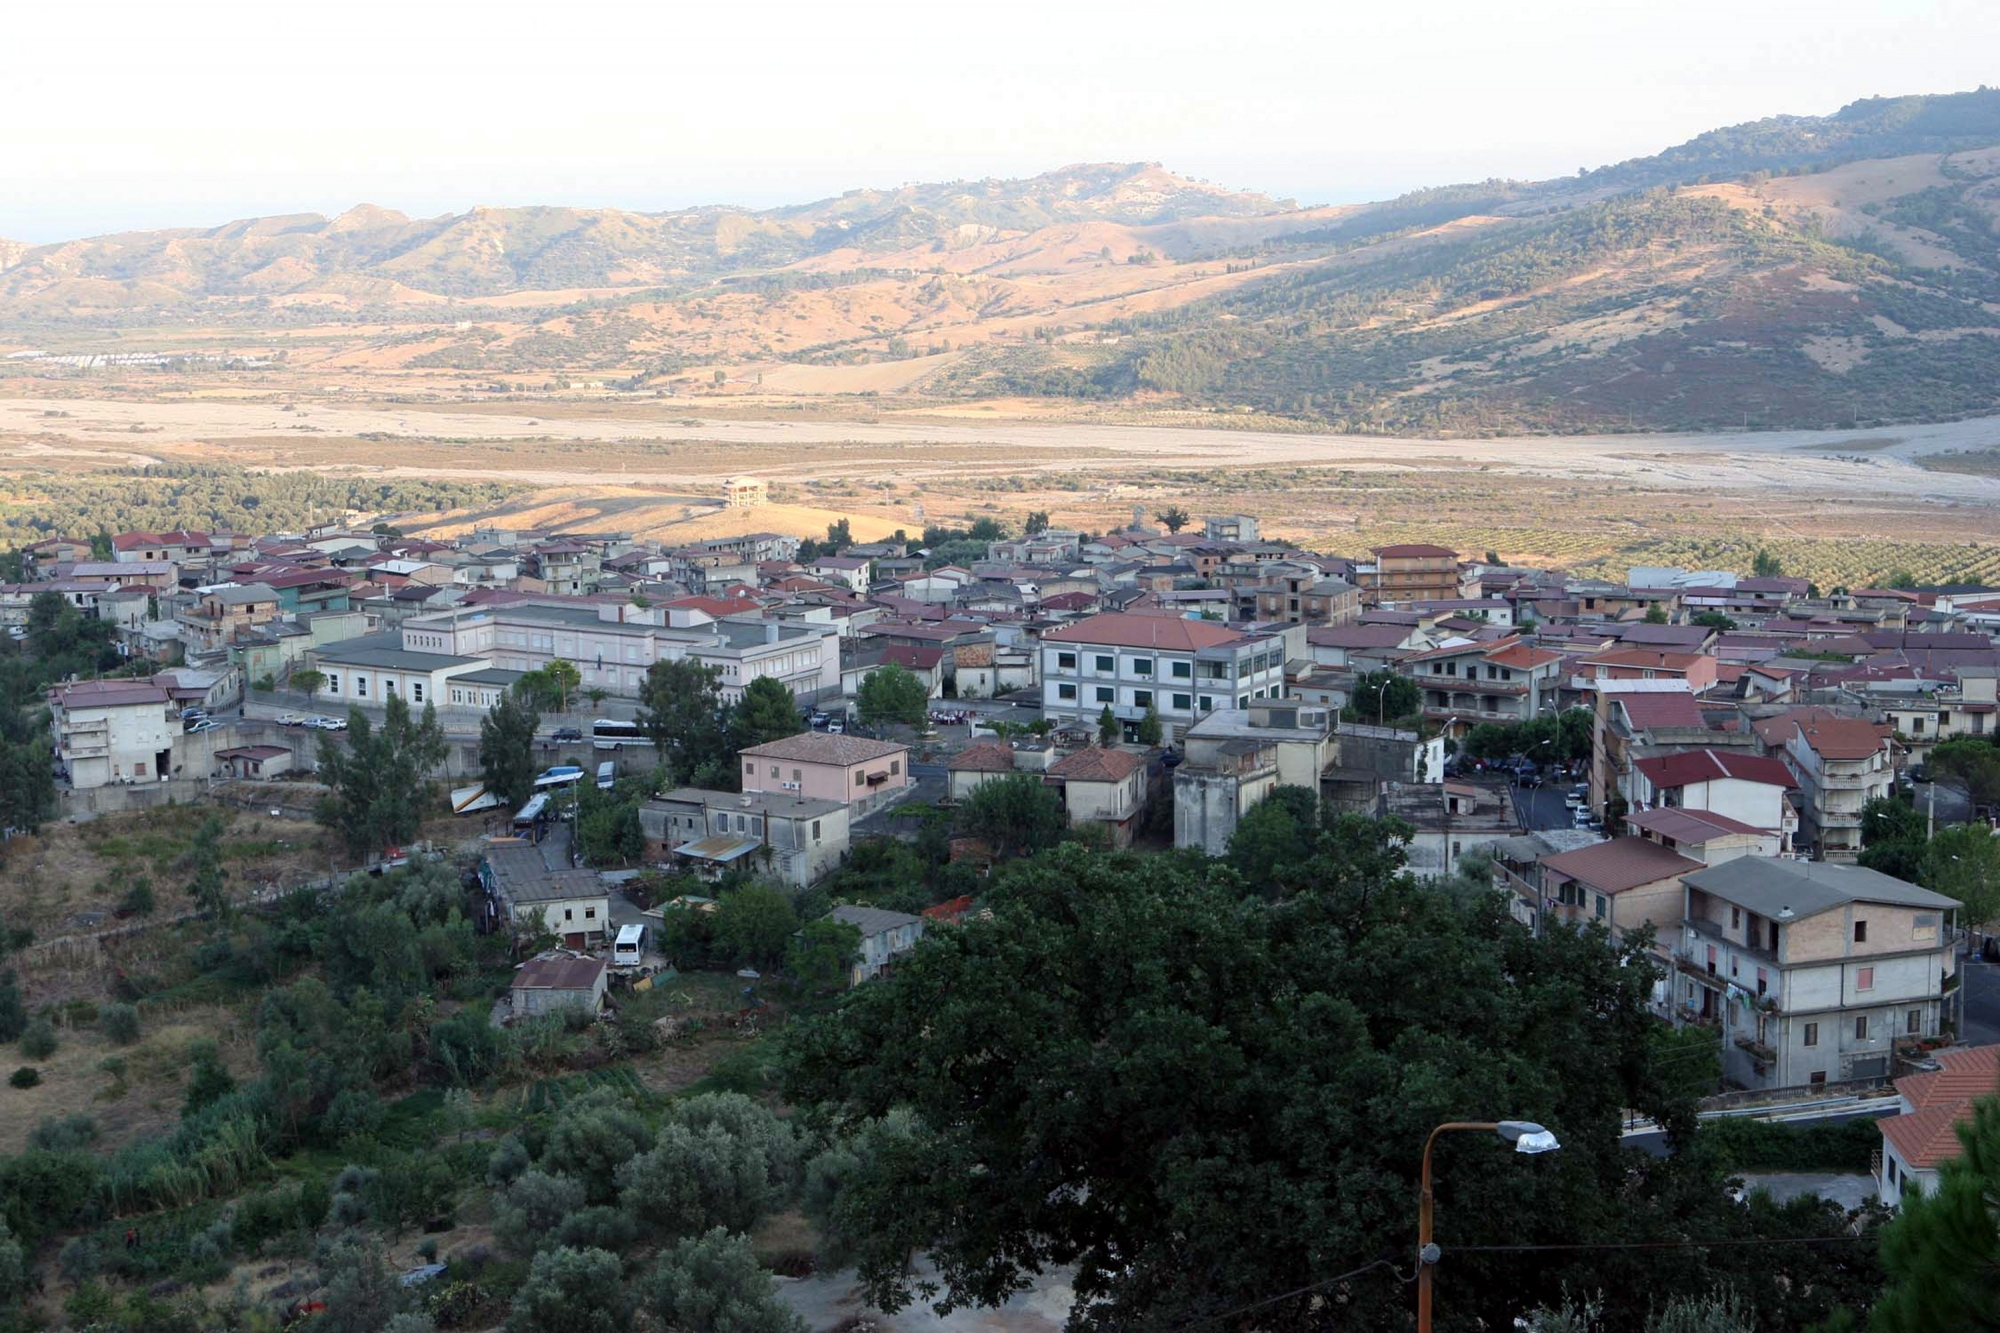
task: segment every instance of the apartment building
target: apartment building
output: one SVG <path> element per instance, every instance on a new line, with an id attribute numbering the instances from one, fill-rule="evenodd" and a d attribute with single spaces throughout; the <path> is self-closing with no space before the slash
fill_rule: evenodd
<path id="1" fill-rule="evenodd" d="M 1414 679 L 1423 692 L 1421 708 L 1425 719 L 1442 722 L 1455 720 L 1461 730 L 1481 722 L 1522 724 L 1555 709 L 1561 684 L 1561 653 L 1524 644 L 1516 635 L 1490 642 L 1460 641 L 1406 657 L 1400 668 Z"/>
<path id="2" fill-rule="evenodd" d="M 1544 920 L 1577 926 L 1595 922 L 1604 926 L 1615 940 L 1647 924 L 1656 930 L 1656 947 L 1664 959 L 1682 918 L 1685 894 L 1680 876 L 1701 868 L 1703 863 L 1651 839 L 1626 836 L 1543 857 L 1539 862 Z"/>
<path id="3" fill-rule="evenodd" d="M 1111 847 L 1129 847 L 1146 805 L 1148 766 L 1147 755 L 1128 750 L 1091 746 L 1076 751 L 1055 762 L 1047 771 L 1047 780 L 1059 785 L 1072 826 L 1096 824 L 1105 830 Z"/>
<path id="4" fill-rule="evenodd" d="M 594 591 L 601 575 L 601 557 L 595 549 L 579 540 L 559 540 L 537 546 L 528 554 L 526 565 L 528 575 L 542 583 L 544 591 L 556 594 L 580 595 Z"/>
<path id="5" fill-rule="evenodd" d="M 1058 723 L 1094 725 L 1107 705 L 1119 721 L 1134 725 L 1156 709 L 1171 738 L 1220 707 L 1248 708 L 1253 701 L 1283 698 L 1286 653 L 1282 639 L 1274 635 L 1245 632 L 1213 621 L 1108 612 L 1044 633 L 1040 644 L 1044 716 Z"/>
<path id="6" fill-rule="evenodd" d="M 52 687 L 47 693 L 54 757 L 67 773 L 72 786 L 81 789 L 122 782 L 155 781 L 172 776 L 174 743 L 182 732 L 177 710 L 167 689 L 147 681 L 120 679 L 76 682 Z"/>
<path id="7" fill-rule="evenodd" d="M 1373 605 L 1414 601 L 1452 599 L 1461 596 L 1461 576 L 1457 552 L 1440 546 L 1427 544 L 1396 544 L 1373 549 L 1373 563 L 1359 566 L 1356 571 L 1364 600 Z"/>
<path id="8" fill-rule="evenodd" d="M 176 613 L 174 619 L 186 651 L 197 654 L 223 652 L 243 633 L 257 631 L 273 624 L 280 617 L 280 598 L 276 590 L 260 582 L 206 589 L 193 604 Z"/>
<path id="9" fill-rule="evenodd" d="M 1884 726 L 1857 719 L 1823 718 L 1807 721 L 1795 720 L 1784 743 L 1783 760 L 1799 782 L 1803 800 L 1801 841 L 1823 860 L 1853 860 L 1861 850 L 1861 814 L 1868 801 L 1892 794 L 1894 781 L 1891 738 Z"/>
<path id="10" fill-rule="evenodd" d="M 740 750 L 741 788 L 746 793 L 762 792 L 841 802 L 857 815 L 899 798 L 911 783 L 908 746 L 855 736 L 810 731 Z"/>
<path id="11" fill-rule="evenodd" d="M 830 873 L 844 859 L 850 844 L 850 807 L 843 802 L 802 796 L 792 792 L 731 792 L 679 787 L 642 804 L 638 817 L 646 840 L 647 861 L 664 864 L 676 860 L 715 876 L 746 863 L 796 888 L 804 889 Z"/>
<path id="12" fill-rule="evenodd" d="M 1896 1038 L 1935 1036 L 1957 983 L 1952 939 L 1956 901 L 1878 872 L 1850 865 L 1745 855 L 1683 875 L 1686 892 L 1675 971 L 1677 1018 L 1722 1029 L 1725 1077 L 1745 1088 L 1805 1086 L 1886 1075 Z"/>
<path id="13" fill-rule="evenodd" d="M 1266 569 L 1266 578 L 1255 589 L 1256 618 L 1261 621 L 1303 624 L 1318 627 L 1338 627 L 1352 624 L 1361 612 L 1361 591 L 1343 579 L 1327 575 L 1316 568 L 1286 562 Z"/>
<path id="14" fill-rule="evenodd" d="M 1636 758 L 1631 765 L 1630 804 L 1634 810 L 1664 809 L 1709 811 L 1779 836 L 1781 851 L 1789 851 L 1800 824 L 1790 796 L 1800 786 L 1788 767 L 1777 760 L 1743 751 L 1702 748 Z"/>
<path id="15" fill-rule="evenodd" d="M 136 531 L 118 534 L 111 539 L 112 560 L 121 563 L 144 562 L 171 562 L 177 564 L 203 565 L 210 560 L 214 550 L 214 542 L 208 533 L 196 531 L 177 530 L 163 533 Z"/>

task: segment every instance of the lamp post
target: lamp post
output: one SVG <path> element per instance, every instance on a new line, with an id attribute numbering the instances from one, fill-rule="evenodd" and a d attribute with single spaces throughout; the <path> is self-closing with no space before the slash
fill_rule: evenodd
<path id="1" fill-rule="evenodd" d="M 1556 1150 L 1560 1145 L 1553 1134 L 1539 1124 L 1524 1121 L 1448 1122 L 1436 1127 L 1426 1139 L 1422 1160 L 1420 1182 L 1419 1248 L 1417 1268 L 1418 1302 L 1417 1333 L 1432 1333 L 1432 1271 L 1441 1253 L 1432 1240 L 1433 1191 L 1432 1186 L 1432 1150 L 1439 1135 L 1453 1131 L 1491 1131 L 1521 1154 L 1536 1154 Z"/>

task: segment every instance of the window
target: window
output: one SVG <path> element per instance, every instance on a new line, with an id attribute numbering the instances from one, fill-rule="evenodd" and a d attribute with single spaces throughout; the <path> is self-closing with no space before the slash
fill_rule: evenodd
<path id="1" fill-rule="evenodd" d="M 1814 1086 L 1820 1086 L 1825 1084 L 1827 1080 L 1826 1071 L 1814 1071 L 1810 1074 L 1809 1083 Z"/>
<path id="2" fill-rule="evenodd" d="M 1073 684 L 1064 683 L 1058 685 L 1057 690 L 1059 700 L 1067 700 L 1072 701 L 1077 698 L 1077 687 Z"/>
<path id="3" fill-rule="evenodd" d="M 812 838 L 816 843 L 821 839 L 821 820 L 813 820 L 811 827 L 811 834 Z"/>
<path id="4" fill-rule="evenodd" d="M 1916 1035 L 1920 1034 L 1922 1023 L 1922 1009 L 1912 1009 L 1907 1012 L 1906 1019 L 1906 1032 L 1911 1035 Z"/>
<path id="5" fill-rule="evenodd" d="M 1192 675 L 1192 663 L 1186 660 L 1175 660 L 1170 663 L 1171 675 L 1176 679 L 1190 679 Z"/>
<path id="6" fill-rule="evenodd" d="M 1756 979 L 1757 995 L 1762 996 L 1768 993 L 1768 976 L 1767 969 L 1760 967 L 1756 969 Z"/>
<path id="7" fill-rule="evenodd" d="M 330 672 L 326 674 L 326 690 L 329 694 L 338 695 L 340 691 L 340 678 L 338 673 Z"/>
<path id="8" fill-rule="evenodd" d="M 795 767 L 792 771 L 792 781 L 795 783 L 802 783 L 802 770 Z"/>
<path id="9" fill-rule="evenodd" d="M 1189 695 L 1176 693 L 1171 696 L 1172 706 L 1176 711 L 1189 711 L 1191 707 L 1191 699 Z"/>
<path id="10" fill-rule="evenodd" d="M 763 827 L 764 821 L 762 815 L 753 815 L 750 819 L 750 832 L 761 837 L 765 831 Z"/>
<path id="11" fill-rule="evenodd" d="M 367 697 L 368 693 L 368 682 L 366 678 L 357 676 L 355 683 L 356 692 L 359 697 Z"/>
<path id="12" fill-rule="evenodd" d="M 411 689 L 413 702 L 420 703 L 424 702 L 424 685 L 420 682 L 412 682 Z"/>
<path id="13" fill-rule="evenodd" d="M 1869 1039 L 1869 1019 L 1867 1015 L 1856 1016 L 1855 1025 L 1855 1040 L 1860 1041 L 1865 1041 Z"/>
<path id="14" fill-rule="evenodd" d="M 1596 917 L 1601 920 L 1605 919 L 1607 912 L 1605 894 L 1596 894 L 1594 908 Z"/>
<path id="15" fill-rule="evenodd" d="M 1199 697 L 1199 704 L 1201 711 L 1206 712 L 1211 711 L 1215 708 L 1213 697 L 1204 695 Z"/>
<path id="16" fill-rule="evenodd" d="M 1103 703 L 1109 703 L 1115 700 L 1115 690 L 1110 687 L 1099 686 L 1095 688 L 1095 701 Z"/>
<path id="17" fill-rule="evenodd" d="M 1802 1046 L 1807 1047 L 1817 1047 L 1819 1040 L 1819 1024 L 1815 1022 L 1806 1022 L 1803 1027 L 1803 1033 Z"/>
<path id="18" fill-rule="evenodd" d="M 1741 927 L 1741 912 L 1740 908 L 1731 906 L 1731 928 L 1734 929 Z"/>
<path id="19" fill-rule="evenodd" d="M 1099 654 L 1095 658 L 1095 669 L 1101 673 L 1112 673 L 1115 669 L 1115 660 L 1112 656 Z"/>
<path id="20" fill-rule="evenodd" d="M 564 910 L 564 917 L 565 921 L 572 921 L 574 916 L 572 909 L 566 908 Z"/>
<path id="21" fill-rule="evenodd" d="M 585 908 L 585 920 L 594 920 L 596 917 L 596 911 L 595 907 Z"/>
<path id="22" fill-rule="evenodd" d="M 891 759 L 889 771 L 892 776 L 900 775 L 900 760 Z"/>
<path id="23" fill-rule="evenodd" d="M 1874 982 L 1874 969 L 1870 967 L 1863 967 L 1856 970 L 1856 989 L 1860 991 L 1872 990 Z"/>
<path id="24" fill-rule="evenodd" d="M 780 774 L 780 769 L 778 765 L 772 763 L 769 770 L 769 776 L 773 779 L 779 778 Z"/>
<path id="25" fill-rule="evenodd" d="M 1058 652 L 1057 657 L 1057 665 L 1060 670 L 1075 670 L 1078 662 L 1077 654 L 1073 652 Z"/>
<path id="26" fill-rule="evenodd" d="M 750 777 L 754 777 L 755 773 L 755 766 L 754 761 L 746 761 L 744 767 L 745 776 Z"/>
<path id="27" fill-rule="evenodd" d="M 854 786 L 860 787 L 865 785 L 865 778 L 862 772 L 857 771 L 854 775 Z"/>
<path id="28" fill-rule="evenodd" d="M 1141 676 L 1152 676 L 1155 659 L 1148 657 L 1136 657 L 1131 660 L 1132 669 L 1135 674 Z"/>

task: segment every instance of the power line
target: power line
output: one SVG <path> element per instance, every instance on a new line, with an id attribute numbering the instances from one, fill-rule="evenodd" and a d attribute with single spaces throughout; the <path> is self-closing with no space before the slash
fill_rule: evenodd
<path id="1" fill-rule="evenodd" d="M 1811 1237 L 1783 1237 L 1698 1240 L 1465 1246 L 1451 1247 L 1446 1254 L 1665 1249 L 1712 1248 L 1871 1242 L 1878 1237 L 1873 1231 L 1855 1235 Z"/>
<path id="2" fill-rule="evenodd" d="M 1181 1324 L 1173 1326 L 1169 1333 L 1176 1333 L 1208 1323 L 1255 1311 L 1345 1282 L 1369 1272 L 1378 1267 L 1387 1267 L 1400 1282 L 1407 1284 L 1415 1281 L 1415 1274 L 1405 1278 L 1391 1260 L 1379 1258 L 1359 1268 L 1277 1295 L 1230 1309 L 1200 1316 Z"/>

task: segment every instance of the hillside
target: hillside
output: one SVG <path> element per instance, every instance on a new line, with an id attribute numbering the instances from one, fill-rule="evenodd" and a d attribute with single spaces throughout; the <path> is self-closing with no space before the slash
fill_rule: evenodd
<path id="1" fill-rule="evenodd" d="M 1942 419 L 2000 411 L 2000 90 L 1855 102 L 1829 116 L 1780 116 L 1710 132 L 1661 153 L 1548 182 L 1467 182 L 1373 204 L 1312 208 L 1191 180 L 1152 164 L 1079 164 L 1031 178 L 908 185 L 764 211 L 714 207 L 655 214 L 555 207 L 491 208 L 424 220 L 373 207 L 34 246 L 0 271 L 0 341 L 62 353 L 153 351 L 169 360 L 269 355 L 288 375 L 451 396 L 501 387 L 591 385 L 689 395 L 779 398 L 866 394 L 934 404 L 1003 399 L 1027 412 L 1242 411 L 1350 430 L 1400 433 L 1817 427 Z"/>

